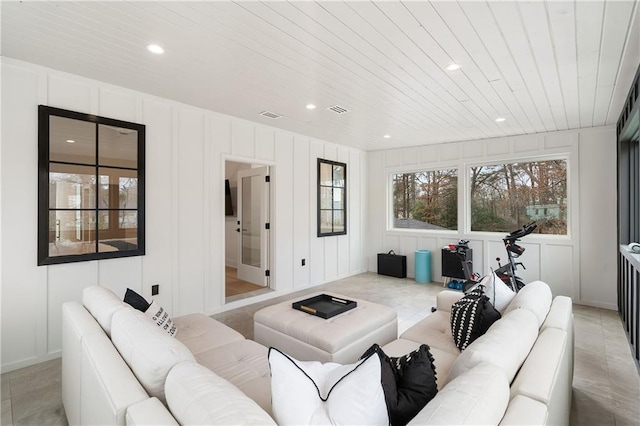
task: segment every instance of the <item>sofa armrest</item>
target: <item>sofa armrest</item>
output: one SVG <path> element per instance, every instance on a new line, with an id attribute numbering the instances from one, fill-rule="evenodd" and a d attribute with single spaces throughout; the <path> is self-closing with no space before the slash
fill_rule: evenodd
<path id="1" fill-rule="evenodd" d="M 547 328 L 541 333 L 513 382 L 511 386 L 511 397 L 521 395 L 538 401 L 547 406 L 548 424 L 568 424 L 570 419 L 572 392 L 572 354 L 569 349 L 568 335 L 566 331 L 555 328 Z"/>
<path id="2" fill-rule="evenodd" d="M 166 407 L 162 404 L 158 398 L 153 397 L 143 401 L 129 406 L 126 411 L 126 425 L 138 426 L 145 425 L 164 425 L 168 426 L 179 425 Z"/>
<path id="3" fill-rule="evenodd" d="M 149 399 L 148 395 L 105 334 L 93 334 L 85 337 L 82 343 L 83 348 L 81 364 L 81 381 L 80 424 L 98 424 L 125 425 L 125 410 L 133 404 Z"/>
<path id="4" fill-rule="evenodd" d="M 464 296 L 464 292 L 456 291 L 444 290 L 437 294 L 436 299 L 436 307 L 438 311 L 442 311 L 451 312 L 451 306 L 461 298 Z"/>
<path id="5" fill-rule="evenodd" d="M 69 425 L 80 425 L 81 389 L 81 364 L 83 353 L 83 339 L 89 335 L 102 335 L 106 337 L 103 330 L 85 308 L 77 302 L 71 301 L 62 304 L 62 400 Z"/>

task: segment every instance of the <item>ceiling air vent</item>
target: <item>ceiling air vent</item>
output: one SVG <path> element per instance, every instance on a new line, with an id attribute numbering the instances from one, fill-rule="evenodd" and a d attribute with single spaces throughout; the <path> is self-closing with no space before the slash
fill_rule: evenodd
<path id="1" fill-rule="evenodd" d="M 282 115 L 272 112 L 268 111 L 264 111 L 260 113 L 260 115 L 271 119 L 277 119 L 282 117 Z"/>
<path id="2" fill-rule="evenodd" d="M 342 114 L 350 112 L 349 111 L 349 110 L 341 106 L 337 105 L 334 105 L 327 108 L 327 109 L 332 111 L 338 114 Z"/>

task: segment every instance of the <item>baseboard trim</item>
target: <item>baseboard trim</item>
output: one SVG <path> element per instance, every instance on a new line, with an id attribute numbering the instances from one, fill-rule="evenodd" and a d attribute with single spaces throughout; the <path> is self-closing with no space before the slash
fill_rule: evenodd
<path id="1" fill-rule="evenodd" d="M 63 355 L 61 350 L 57 350 L 47 354 L 43 356 L 36 356 L 27 358 L 17 361 L 6 364 L 4 364 L 0 367 L 0 371 L 2 374 L 10 372 L 44 362 L 59 358 Z"/>

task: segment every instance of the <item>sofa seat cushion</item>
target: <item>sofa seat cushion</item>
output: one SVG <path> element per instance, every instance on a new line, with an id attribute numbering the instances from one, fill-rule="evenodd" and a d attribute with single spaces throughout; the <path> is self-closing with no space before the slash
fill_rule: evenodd
<path id="1" fill-rule="evenodd" d="M 546 318 L 551 306 L 552 298 L 552 294 L 549 286 L 545 283 L 541 281 L 534 281 L 525 285 L 516 295 L 504 311 L 504 315 L 516 309 L 525 309 L 530 311 L 536 315 L 538 324 L 538 328 L 542 325 Z"/>
<path id="2" fill-rule="evenodd" d="M 415 342 L 428 344 L 432 349 L 436 348 L 446 352 L 448 352 L 457 356 L 460 352 L 456 346 L 452 335 L 450 319 L 450 312 L 438 310 L 416 324 L 403 333 L 400 337 L 407 340 L 411 340 Z"/>
<path id="3" fill-rule="evenodd" d="M 190 362 L 182 362 L 173 367 L 166 379 L 166 395 L 167 403 L 173 415 L 181 425 L 275 425 L 274 420 L 251 399 L 233 385 L 202 365 Z"/>
<path id="4" fill-rule="evenodd" d="M 96 320 L 108 336 L 111 337 L 111 328 L 112 318 L 115 312 L 124 308 L 133 309 L 110 290 L 104 287 L 96 286 L 91 286 L 83 289 L 82 301 L 83 305 Z"/>
<path id="5" fill-rule="evenodd" d="M 120 354 L 149 395 L 157 397 L 160 401 L 165 402 L 165 394 L 164 389 L 166 376 L 174 365 L 182 361 L 195 361 L 194 357 L 186 346 L 157 327 L 155 323 L 142 312 L 131 308 L 115 311 L 112 322 L 112 342 Z"/>
<path id="6" fill-rule="evenodd" d="M 231 383 L 260 405 L 266 412 L 271 413 L 271 395 L 270 372 L 268 361 L 268 349 L 252 340 L 241 340 L 197 354 L 195 357 L 198 363 L 208 368 L 218 375 Z"/>
<path id="7" fill-rule="evenodd" d="M 466 348 L 455 361 L 450 372 L 448 380 L 452 380 L 468 370 L 472 369 L 481 362 L 491 363 L 499 367 L 503 372 L 510 383 L 532 348 L 538 335 L 538 325 L 536 316 L 531 312 L 525 309 L 517 309 L 508 313 L 500 320 L 495 322 L 484 335 L 479 338 Z"/>
<path id="8" fill-rule="evenodd" d="M 191 351 L 194 356 L 208 351 L 215 348 L 221 347 L 233 342 L 241 341 L 245 339 L 243 335 L 222 323 L 201 313 L 195 313 L 174 318 L 172 318 L 179 332 L 175 337 L 179 340 Z"/>
<path id="9" fill-rule="evenodd" d="M 472 369 L 464 372 L 447 384 L 426 406 L 417 416 L 412 419 L 409 425 L 497 425 L 502 418 L 509 403 L 509 385 L 507 379 L 499 368 L 494 365 L 486 363 L 480 363 Z"/>
<path id="10" fill-rule="evenodd" d="M 436 383 L 439 390 L 446 383 L 450 370 L 458 355 L 437 348 L 431 347 L 430 352 L 434 359 L 434 363 L 436 375 Z M 419 348 L 421 343 L 406 339 L 401 338 L 393 341 L 382 347 L 385 354 L 391 357 L 399 357 L 407 354 Z"/>

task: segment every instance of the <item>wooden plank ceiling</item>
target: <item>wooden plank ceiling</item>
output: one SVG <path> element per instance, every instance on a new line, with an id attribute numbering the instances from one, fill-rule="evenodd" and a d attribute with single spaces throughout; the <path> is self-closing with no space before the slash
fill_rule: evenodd
<path id="1" fill-rule="evenodd" d="M 637 66 L 623 59 L 630 49 L 638 50 L 639 1 L 448 1 L 428 2 L 406 1 L 177 2 L 2 2 L 2 55 L 99 80 L 314 137 L 369 150 L 615 124 Z M 163 45 L 166 54 L 155 56 L 144 49 L 149 42 Z M 274 120 L 258 114 L 267 110 L 283 116 Z M 349 111 L 340 115 L 326 108 L 337 105 Z M 453 72 L 446 69 L 452 62 L 461 66 Z M 304 108 L 307 103 L 318 105 L 314 111 Z"/>

